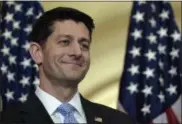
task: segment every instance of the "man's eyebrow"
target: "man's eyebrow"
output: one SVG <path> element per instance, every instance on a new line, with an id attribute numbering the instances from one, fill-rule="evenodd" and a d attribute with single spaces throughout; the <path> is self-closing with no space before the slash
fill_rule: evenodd
<path id="1" fill-rule="evenodd" d="M 80 38 L 79 41 L 84 42 L 92 43 L 90 42 L 92 41 L 86 38 Z"/>
<path id="2" fill-rule="evenodd" d="M 73 36 L 68 34 L 61 34 L 57 36 L 59 37 L 58 38 L 63 37 L 70 38 L 68 39 L 73 39 Z"/>
<path id="3" fill-rule="evenodd" d="M 73 36 L 68 34 L 62 34 L 58 35 L 58 38 L 63 37 L 71 39 L 73 39 Z M 84 42 L 92 43 L 91 42 L 91 40 L 87 38 L 83 37 L 82 36 L 79 40 L 79 41 Z"/>

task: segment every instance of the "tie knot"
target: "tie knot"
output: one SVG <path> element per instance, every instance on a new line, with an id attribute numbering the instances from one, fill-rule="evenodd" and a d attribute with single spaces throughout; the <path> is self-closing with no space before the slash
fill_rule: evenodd
<path id="1" fill-rule="evenodd" d="M 64 116 L 68 115 L 66 114 L 72 114 L 70 113 L 74 114 L 73 113 L 76 109 L 70 104 L 69 103 L 65 103 L 65 104 L 60 105 L 57 110 Z"/>

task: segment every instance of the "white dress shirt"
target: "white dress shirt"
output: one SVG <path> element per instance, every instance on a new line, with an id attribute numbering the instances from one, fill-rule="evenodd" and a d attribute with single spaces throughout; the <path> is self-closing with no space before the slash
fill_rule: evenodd
<path id="1" fill-rule="evenodd" d="M 35 93 L 42 103 L 50 116 L 52 119 L 54 123 L 63 123 L 64 119 L 64 117 L 58 112 L 55 110 L 63 103 L 61 102 L 53 96 L 42 90 L 41 88 L 37 87 Z M 80 96 L 78 92 L 73 96 L 73 97 L 68 103 L 75 107 L 75 109 L 78 111 L 75 111 L 74 116 L 76 119 L 78 123 L 84 123 L 88 122 L 86 120 L 85 114 L 83 108 L 81 104 Z"/>

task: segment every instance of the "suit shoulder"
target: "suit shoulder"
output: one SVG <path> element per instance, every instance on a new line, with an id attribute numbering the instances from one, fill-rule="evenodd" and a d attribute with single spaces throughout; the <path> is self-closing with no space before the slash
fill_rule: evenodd
<path id="1" fill-rule="evenodd" d="M 15 104 L 10 105 L 3 110 L 2 113 L 3 114 L 10 113 L 14 113 L 18 112 L 21 108 L 23 104 L 19 103 Z"/>
<path id="2" fill-rule="evenodd" d="M 128 115 L 123 112 L 120 111 L 104 105 L 92 102 L 89 101 L 93 109 L 94 107 L 94 110 L 97 110 L 98 114 L 101 114 L 99 115 L 103 116 L 107 118 L 108 118 L 112 119 L 109 121 L 112 121 L 116 123 L 125 122 L 125 124 L 132 124 L 134 123 L 134 119 Z"/>
<path id="3" fill-rule="evenodd" d="M 102 111 L 103 112 L 115 114 L 117 115 L 128 116 L 128 115 L 120 111 L 110 107 L 100 104 L 91 102 L 92 105 L 93 103 L 93 107 L 94 105 L 96 109 Z"/>
<path id="4" fill-rule="evenodd" d="M 7 123 L 8 124 L 12 121 L 18 120 L 19 118 L 19 113 L 21 109 L 22 105 L 21 103 L 19 104 L 15 104 L 11 105 L 2 111 L 1 114 L 0 121 L 2 124 Z"/>

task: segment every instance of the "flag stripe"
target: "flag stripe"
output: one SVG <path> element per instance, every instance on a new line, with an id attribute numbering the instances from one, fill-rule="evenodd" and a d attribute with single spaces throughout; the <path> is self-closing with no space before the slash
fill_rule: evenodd
<path id="1" fill-rule="evenodd" d="M 168 124 L 180 124 L 179 119 L 178 121 L 177 117 L 172 109 L 173 108 L 168 108 L 166 111 L 167 114 Z"/>

